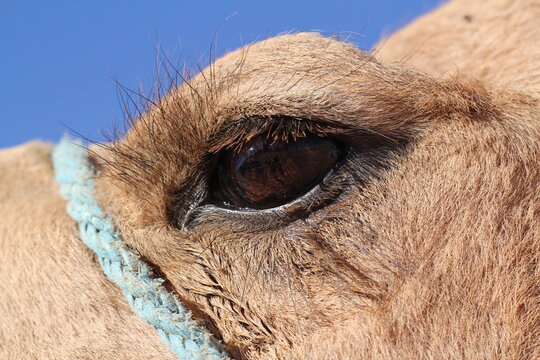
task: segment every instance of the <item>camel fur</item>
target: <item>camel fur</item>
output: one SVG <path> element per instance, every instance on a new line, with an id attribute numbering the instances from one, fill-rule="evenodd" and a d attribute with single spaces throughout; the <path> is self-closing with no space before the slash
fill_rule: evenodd
<path id="1" fill-rule="evenodd" d="M 147 106 L 127 134 L 106 145 L 91 147 L 92 162 L 98 170 L 96 196 L 127 242 L 153 266 L 199 322 L 223 343 L 232 359 L 540 359 L 540 26 L 540 3 L 536 0 L 451 1 L 383 40 L 368 54 L 349 43 L 311 33 L 281 35 L 231 52 Z M 52 144 L 35 142 L 0 151 L 0 359 L 174 359 L 152 327 L 134 316 L 119 290 L 103 276 L 94 254 L 84 246 L 57 190 L 50 157 Z M 343 140 L 356 149 L 329 181 L 299 202 L 260 212 L 229 211 L 203 204 L 216 155 L 276 125 L 283 116 L 291 119 L 290 132 L 307 130 Z"/>

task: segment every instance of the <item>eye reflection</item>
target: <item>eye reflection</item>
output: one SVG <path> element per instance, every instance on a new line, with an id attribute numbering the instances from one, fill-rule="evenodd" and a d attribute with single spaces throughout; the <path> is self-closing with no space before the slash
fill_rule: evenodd
<path id="1" fill-rule="evenodd" d="M 212 194 L 217 204 L 230 208 L 267 209 L 285 204 L 299 197 L 307 192 L 323 179 L 342 155 L 342 147 L 340 143 L 333 139 L 310 134 L 306 136 L 287 140 L 272 139 L 266 134 L 262 134 L 245 143 L 241 148 L 225 150 L 220 156 L 220 163 L 214 176 Z"/>

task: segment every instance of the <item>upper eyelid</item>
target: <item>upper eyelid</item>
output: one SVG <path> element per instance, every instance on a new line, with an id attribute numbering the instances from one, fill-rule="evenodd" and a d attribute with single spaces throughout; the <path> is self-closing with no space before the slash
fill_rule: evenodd
<path id="1" fill-rule="evenodd" d="M 240 145 L 244 141 L 251 139 L 253 137 L 266 132 L 280 131 L 290 134 L 311 132 L 322 135 L 330 135 L 334 133 L 339 133 L 346 129 L 315 119 L 308 119 L 284 115 L 275 115 L 271 116 L 255 116 L 243 117 L 224 123 L 210 134 L 207 141 L 207 151 L 211 154 L 215 154 L 224 149 Z"/>
<path id="2" fill-rule="evenodd" d="M 412 136 L 408 134 L 386 134 L 362 125 L 360 120 L 353 125 L 345 123 L 339 123 L 322 119 L 304 118 L 282 114 L 267 116 L 254 116 L 238 117 L 225 122 L 220 126 L 213 130 L 207 138 L 205 146 L 206 152 L 209 157 L 214 155 L 225 149 L 241 145 L 245 141 L 262 133 L 278 129 L 286 133 L 290 134 L 295 132 L 302 131 L 335 138 L 347 144 L 384 143 L 393 144 L 397 146 L 404 141 L 408 141 Z"/>

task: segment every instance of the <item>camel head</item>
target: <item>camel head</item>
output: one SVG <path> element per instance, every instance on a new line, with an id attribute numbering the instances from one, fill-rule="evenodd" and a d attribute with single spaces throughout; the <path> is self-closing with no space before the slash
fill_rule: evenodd
<path id="1" fill-rule="evenodd" d="M 200 322 L 222 341 L 230 355 L 237 358 L 400 358 L 420 358 L 428 351 L 440 358 L 450 350 L 471 359 L 480 346 L 491 355 L 521 346 L 535 329 L 528 316 L 527 294 L 535 288 L 534 277 L 524 275 L 538 247 L 539 142 L 538 109 L 536 98 L 504 89 L 491 89 L 481 82 L 457 78 L 437 79 L 401 64 L 387 65 L 346 43 L 308 33 L 279 36 L 230 53 L 150 106 L 125 137 L 110 145 L 104 156 L 95 160 L 101 171 L 98 188 L 101 202 L 114 217 L 127 242 L 155 266 Z"/>

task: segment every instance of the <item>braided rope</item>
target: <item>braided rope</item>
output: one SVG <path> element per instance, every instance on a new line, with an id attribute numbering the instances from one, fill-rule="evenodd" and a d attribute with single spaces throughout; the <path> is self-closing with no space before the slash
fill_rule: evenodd
<path id="1" fill-rule="evenodd" d="M 64 137 L 55 148 L 52 156 L 58 184 L 62 195 L 67 201 L 67 213 L 78 223 L 82 241 L 96 253 L 105 274 L 120 287 L 135 313 L 141 318 L 154 326 L 164 342 L 179 359 L 194 360 L 208 360 L 227 359 L 226 355 L 220 350 L 218 345 L 208 332 L 194 321 L 189 310 L 185 309 L 176 297 L 165 289 L 162 279 L 155 277 L 150 267 L 143 261 L 138 253 L 127 245 L 113 226 L 109 218 L 101 209 L 93 197 L 94 187 L 93 176 L 95 175 L 88 162 L 86 149 Z"/>

